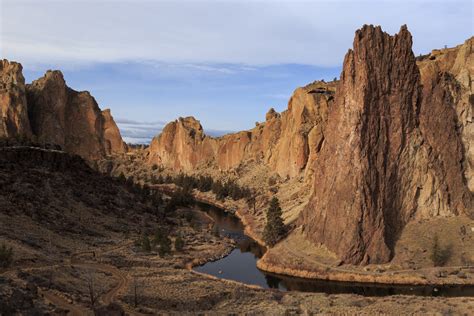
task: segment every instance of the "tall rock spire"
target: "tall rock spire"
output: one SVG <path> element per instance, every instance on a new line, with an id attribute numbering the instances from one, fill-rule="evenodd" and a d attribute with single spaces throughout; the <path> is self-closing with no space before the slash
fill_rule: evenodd
<path id="1" fill-rule="evenodd" d="M 322 243 L 335 252 L 347 263 L 374 263 L 390 261 L 395 242 L 404 226 L 411 218 L 435 212 L 439 215 L 457 214 L 462 208 L 450 201 L 449 196 L 455 194 L 449 190 L 457 190 L 456 196 L 463 195 L 461 187 L 448 188 L 443 174 L 438 173 L 438 163 L 433 158 L 433 148 L 438 145 L 428 143 L 419 127 L 419 114 L 422 102 L 420 75 L 412 50 L 412 38 L 406 26 L 402 26 L 398 34 L 391 36 L 377 27 L 366 25 L 356 32 L 353 47 L 346 55 L 340 82 L 337 89 L 335 104 L 329 115 L 322 147 L 313 167 L 315 171 L 312 199 L 301 216 L 301 222 L 308 238 L 316 243 Z M 442 161 L 443 166 L 458 166 L 460 161 Z M 434 122 L 429 128 L 440 128 Z M 451 141 L 458 142 L 454 133 Z"/>
<path id="2" fill-rule="evenodd" d="M 22 68 L 21 64 L 14 62 L 10 62 L 7 60 L 0 60 L 0 137 L 12 137 L 23 136 L 27 137 L 31 136 L 31 131 L 28 116 L 25 87 L 25 80 L 22 74 Z"/>

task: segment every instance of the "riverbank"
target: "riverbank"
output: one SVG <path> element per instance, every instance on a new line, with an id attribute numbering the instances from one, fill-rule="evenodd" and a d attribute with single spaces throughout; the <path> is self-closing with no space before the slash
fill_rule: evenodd
<path id="1" fill-rule="evenodd" d="M 474 265 L 454 265 L 436 268 L 431 266 L 425 261 L 423 266 L 412 265 L 405 267 L 396 262 L 405 261 L 411 264 L 414 256 L 405 259 L 407 251 L 398 250 L 397 255 L 391 263 L 380 265 L 358 266 L 346 265 L 342 266 L 336 256 L 325 249 L 308 242 L 298 228 L 274 247 L 269 249 L 261 259 L 257 261 L 257 267 L 263 271 L 280 275 L 302 278 L 310 280 L 322 280 L 329 281 L 395 285 L 434 285 L 438 286 L 459 285 L 474 285 Z M 194 190 L 193 194 L 197 201 L 214 206 L 237 216 L 244 226 L 244 233 L 253 239 L 261 246 L 266 246 L 261 237 L 262 223 L 258 222 L 249 209 L 248 205 L 242 200 L 236 201 L 228 199 L 221 201 L 217 200 L 213 193 Z M 160 189 L 173 190 L 175 185 L 160 185 Z M 464 238 L 464 245 L 469 246 L 471 241 L 474 248 L 474 240 Z M 402 238 L 403 249 L 412 247 Z M 413 230 L 419 229 L 419 226 L 412 228 L 413 224 L 407 228 L 408 234 Z M 206 263 L 201 261 L 192 265 L 196 266 Z M 421 257 L 427 257 L 426 251 L 421 253 Z M 460 222 L 457 226 L 461 226 L 465 222 Z M 411 239 L 414 237 L 410 236 L 404 239 Z M 213 261 L 221 259 L 223 257 L 212 260 Z M 407 252 L 413 252 L 410 248 Z"/>
<path id="2" fill-rule="evenodd" d="M 272 273 L 309 279 L 317 279 L 330 281 L 385 284 L 398 285 L 435 285 L 439 286 L 458 285 L 474 285 L 474 266 L 418 267 L 414 269 L 405 269 L 393 264 L 371 265 L 362 267 L 358 266 L 342 265 L 335 255 L 323 248 L 313 245 L 305 239 L 301 230 L 297 230 L 287 238 L 268 250 L 265 254 L 257 263 L 257 267 L 264 271 Z"/>
<path id="3" fill-rule="evenodd" d="M 265 243 L 261 237 L 261 230 L 260 226 L 249 211 L 248 205 L 241 200 L 237 201 L 230 200 L 220 201 L 216 200 L 213 193 L 205 192 L 201 192 L 195 189 L 193 193 L 196 200 L 200 202 L 215 206 L 225 211 L 230 212 L 236 216 L 240 219 L 244 226 L 244 233 L 251 238 L 257 242 L 260 246 L 266 247 Z"/>
<path id="4" fill-rule="evenodd" d="M 263 271 L 276 274 L 307 279 L 343 282 L 350 282 L 395 285 L 433 285 L 438 286 L 461 285 L 474 285 L 474 265 L 465 265 L 441 267 L 422 267 L 404 268 L 396 264 L 372 265 L 364 267 L 356 266 L 340 266 L 340 262 L 335 255 L 323 248 L 312 245 L 302 236 L 301 232 L 296 231 L 280 243 L 276 247 L 269 249 L 261 259 L 257 261 L 257 267 Z M 256 225 L 255 220 L 248 210 L 248 206 L 238 201 L 217 201 L 213 198 L 212 193 L 203 193 L 198 191 L 194 193 L 197 200 L 215 206 L 224 210 L 229 210 L 241 220 L 245 228 L 244 232 L 262 246 L 266 245 L 255 230 Z"/>

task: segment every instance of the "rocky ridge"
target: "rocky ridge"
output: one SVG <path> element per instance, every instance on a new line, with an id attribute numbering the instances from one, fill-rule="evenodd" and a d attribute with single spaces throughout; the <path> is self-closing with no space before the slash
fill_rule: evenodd
<path id="1" fill-rule="evenodd" d="M 60 71 L 49 71 L 41 78 L 25 86 L 21 64 L 4 60 L 1 63 L 1 72 L 0 83 L 2 87 L 0 103 L 2 111 L 2 129 L 0 136 L 33 138 L 42 143 L 49 143 L 58 145 L 68 152 L 79 155 L 89 161 L 102 158 L 113 153 L 124 153 L 127 149 L 123 142 L 119 131 L 111 115 L 109 110 L 101 111 L 96 101 L 87 91 L 78 92 L 68 87 Z"/>
<path id="2" fill-rule="evenodd" d="M 282 177 L 295 177 L 306 171 L 309 157 L 315 155 L 322 141 L 322 132 L 327 116 L 328 110 L 333 102 L 336 82 L 327 83 L 318 81 L 296 90 L 288 103 L 288 109 L 280 114 L 271 108 L 267 114 L 265 122 L 257 124 L 253 129 L 223 136 L 218 138 L 213 138 L 204 134 L 201 124 L 192 117 L 181 118 L 166 125 L 161 134 L 153 139 L 150 146 L 150 151 L 149 163 L 162 165 L 167 168 L 189 172 L 207 166 L 214 166 L 223 171 L 234 169 L 246 162 L 255 162 L 263 163 Z"/>

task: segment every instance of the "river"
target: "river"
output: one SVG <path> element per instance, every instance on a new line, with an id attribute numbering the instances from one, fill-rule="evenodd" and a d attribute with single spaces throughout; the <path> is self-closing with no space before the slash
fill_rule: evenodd
<path id="1" fill-rule="evenodd" d="M 474 296 L 474 286 L 419 286 L 372 284 L 314 280 L 271 274 L 259 270 L 256 265 L 257 260 L 262 257 L 266 249 L 244 234 L 244 226 L 236 216 L 216 207 L 205 204 L 199 203 L 200 208 L 213 218 L 221 235 L 228 236 L 236 241 L 237 247 L 226 257 L 194 268 L 194 270 L 221 278 L 237 281 L 248 284 L 285 291 L 321 292 L 329 294 L 337 294 L 348 293 L 369 296 L 408 295 L 437 296 Z"/>

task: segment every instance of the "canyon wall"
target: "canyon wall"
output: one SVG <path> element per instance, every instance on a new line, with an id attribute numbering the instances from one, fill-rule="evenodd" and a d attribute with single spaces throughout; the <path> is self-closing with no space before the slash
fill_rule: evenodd
<path id="1" fill-rule="evenodd" d="M 322 140 L 322 130 L 325 125 L 329 109 L 334 100 L 335 82 L 326 83 L 318 81 L 301 88 L 296 89 L 288 104 L 288 109 L 280 114 L 272 109 L 267 113 L 265 122 L 258 123 L 256 127 L 250 130 L 226 135 L 218 138 L 213 138 L 204 134 L 201 124 L 194 117 L 181 118 L 166 125 L 161 134 L 154 138 L 150 146 L 149 163 L 162 165 L 173 170 L 189 172 L 207 166 L 214 166 L 222 170 L 230 170 L 250 161 L 256 161 L 264 164 L 283 177 L 294 177 L 303 173 L 306 169 L 309 158 L 315 155 Z"/>
<path id="2" fill-rule="evenodd" d="M 453 48 L 439 49 L 434 50 L 428 55 L 421 58 L 418 62 L 422 80 L 424 101 L 425 107 L 420 115 L 428 119 L 443 120 L 447 124 L 446 129 L 452 133 L 455 129 L 460 133 L 462 146 L 457 150 L 455 159 L 461 159 L 465 168 L 464 175 L 469 187 L 470 191 L 474 191 L 474 94 L 473 90 L 474 60 L 474 53 L 473 49 L 474 41 L 474 37 L 472 37 L 463 44 Z M 436 106 L 436 109 L 430 108 L 429 104 Z M 436 110 L 436 113 L 430 113 L 430 110 Z M 433 135 L 433 137 L 443 137 L 440 135 Z M 442 107 L 443 104 L 450 105 L 446 107 Z"/>
<path id="3" fill-rule="evenodd" d="M 473 195 L 474 187 L 474 97 L 472 92 L 473 56 L 473 37 L 458 47 L 433 51 L 428 55 L 415 58 L 412 51 L 412 38 L 405 25 L 395 36 L 390 36 L 379 27 L 365 26 L 356 32 L 353 47 L 346 55 L 340 80 L 328 83 L 317 81 L 295 90 L 289 101 L 287 110 L 279 113 L 270 108 L 263 122 L 251 129 L 214 138 L 206 135 L 200 123 L 192 117 L 181 118 L 166 125 L 162 133 L 153 139 L 148 150 L 147 164 L 160 165 L 171 170 L 198 173 L 202 170 L 232 171 L 242 166 L 265 166 L 264 172 L 275 173 L 292 186 L 290 194 L 279 194 L 287 199 L 281 205 L 295 205 L 287 202 L 297 197 L 295 186 L 305 194 L 296 213 L 291 215 L 302 228 L 307 239 L 316 244 L 322 244 L 335 253 L 346 263 L 357 264 L 388 262 L 392 257 L 394 246 L 405 225 L 411 220 L 441 216 L 474 215 Z M 77 92 L 67 86 L 61 71 L 50 71 L 30 85 L 25 85 L 21 65 L 4 60 L 0 64 L 0 106 L 2 117 L 0 137 L 32 137 L 41 142 L 58 144 L 67 151 L 79 155 L 88 160 L 96 160 L 115 153 L 125 153 L 127 149 L 109 110 L 101 111 L 93 97 L 87 92 Z"/>
<path id="4" fill-rule="evenodd" d="M 392 257 L 394 246 L 405 225 L 411 220 L 441 216 L 474 215 L 473 197 L 474 141 L 472 78 L 473 70 L 472 38 L 458 47 L 433 51 L 429 55 L 416 58 L 412 51 L 412 36 L 404 25 L 395 36 L 390 36 L 379 27 L 365 26 L 356 32 L 353 47 L 346 55 L 340 80 L 332 83 L 316 82 L 295 91 L 288 104 L 288 109 L 280 114 L 271 109 L 266 116 L 266 121 L 249 130 L 214 138 L 205 135 L 199 122 L 192 117 L 182 118 L 167 125 L 161 134 L 153 139 L 149 151 L 149 163 L 162 165 L 175 171 L 198 172 L 201 168 L 212 167 L 225 171 L 253 162 L 264 165 L 284 178 L 300 177 L 306 180 L 297 185 L 304 186 L 312 182 L 311 196 L 295 224 L 302 226 L 307 239 L 316 244 L 322 244 L 335 253 L 346 263 L 359 264 L 388 262 Z"/>
<path id="5" fill-rule="evenodd" d="M 7 137 L 23 136 L 44 143 L 58 144 L 65 151 L 79 155 L 89 161 L 95 160 L 114 153 L 124 153 L 127 149 L 123 142 L 119 131 L 111 115 L 109 110 L 101 111 L 93 97 L 87 92 L 78 92 L 68 87 L 60 71 L 49 71 L 41 78 L 26 86 L 22 73 L 22 68 L 20 64 L 4 60 L 0 63 L 1 69 L 0 81 L 2 88 L 0 103 L 2 112 L 2 127 L 0 131 L 0 136 Z"/>
<path id="6" fill-rule="evenodd" d="M 411 219 L 441 215 L 446 216 L 465 214 L 472 216 L 472 195 L 467 186 L 464 175 L 462 136 L 456 126 L 456 111 L 450 92 L 452 81 L 447 73 L 437 73 L 432 77 L 422 79 L 411 48 L 413 39 L 405 26 L 394 37 L 384 33 L 380 27 L 365 26 L 355 34 L 353 49 L 346 54 L 334 106 L 330 112 L 324 135 L 325 139 L 320 152 L 314 163 L 314 183 L 311 201 L 301 215 L 300 222 L 308 239 L 316 243 L 320 243 L 337 253 L 344 262 L 357 264 L 386 262 L 391 259 L 394 245 L 405 224 Z"/>

